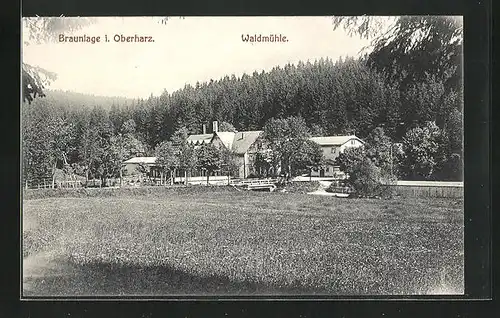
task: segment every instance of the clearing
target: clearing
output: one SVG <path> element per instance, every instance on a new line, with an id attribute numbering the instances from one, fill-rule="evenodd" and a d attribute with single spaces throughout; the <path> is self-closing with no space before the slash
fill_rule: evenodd
<path id="1" fill-rule="evenodd" d="M 462 294 L 464 289 L 463 200 L 439 199 L 401 199 L 387 200 L 349 199 L 293 193 L 268 193 L 245 191 L 170 191 L 166 189 L 156 189 L 140 194 L 116 191 L 106 194 L 70 195 L 25 200 L 23 204 L 23 268 L 24 296 L 141 295 L 244 295 L 311 294 L 334 295 L 367 295 Z"/>

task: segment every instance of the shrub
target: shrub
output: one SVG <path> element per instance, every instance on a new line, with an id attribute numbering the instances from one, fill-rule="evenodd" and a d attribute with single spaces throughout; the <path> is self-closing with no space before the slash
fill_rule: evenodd
<path id="1" fill-rule="evenodd" d="M 315 191 L 319 188 L 320 184 L 318 181 L 306 182 L 300 182 L 296 181 L 298 182 L 292 182 L 288 183 L 285 187 L 286 191 L 292 193 L 300 193 L 304 194 Z"/>
<path id="2" fill-rule="evenodd" d="M 380 169 L 368 158 L 363 158 L 362 160 L 354 164 L 349 175 L 348 184 L 352 186 L 358 196 L 369 197 L 375 196 L 380 194 L 381 190 L 381 185 L 380 181 L 381 173 Z"/>

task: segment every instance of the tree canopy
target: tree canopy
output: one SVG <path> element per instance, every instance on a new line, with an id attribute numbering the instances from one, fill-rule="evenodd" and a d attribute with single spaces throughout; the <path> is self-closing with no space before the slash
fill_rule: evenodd
<path id="1" fill-rule="evenodd" d="M 48 91 L 44 88 L 56 75 L 23 63 L 23 94 L 26 104 L 23 108 L 23 157 L 26 177 L 51 175 L 54 168 L 72 167 L 90 177 L 102 177 L 116 173 L 117 162 L 125 156 L 140 152 L 152 156 L 161 143 L 170 141 L 180 159 L 178 169 L 188 169 L 195 166 L 218 167 L 207 161 L 197 162 L 196 152 L 184 142 L 189 134 L 201 134 L 203 124 L 216 120 L 220 122 L 219 130 L 233 131 L 264 130 L 265 137 L 272 145 L 270 151 L 256 160 L 265 168 L 281 166 L 284 172 L 290 174 L 319 163 L 317 147 L 307 142 L 309 136 L 353 134 L 368 141 L 367 155 L 382 172 L 397 164 L 404 178 L 415 178 L 409 171 L 414 167 L 422 178 L 461 179 L 460 169 L 463 165 L 463 93 L 461 68 L 462 54 L 462 20 L 454 17 L 417 17 L 406 16 L 388 19 L 383 17 L 334 17 L 334 28 L 344 27 L 351 35 L 373 37 L 372 44 L 361 59 L 346 58 L 335 61 L 325 58 L 277 66 L 270 70 L 237 76 L 229 74 L 217 79 L 190 85 L 173 92 L 136 100 L 90 96 Z M 25 28 L 32 30 L 33 36 L 25 36 L 26 45 L 49 40 L 63 28 L 76 29 L 92 23 L 92 19 L 29 18 L 23 21 Z M 401 143 L 407 155 L 388 160 L 389 144 Z M 426 155 L 420 164 L 425 166 L 417 167 L 421 152 Z M 435 138 L 428 129 L 440 131 Z M 44 94 L 48 96 L 43 99 L 35 98 Z M 374 129 L 383 125 L 383 132 Z M 431 121 L 436 128 L 428 128 Z M 439 150 L 432 150 L 435 143 Z"/>
<path id="2" fill-rule="evenodd" d="M 448 16 L 402 16 L 397 18 L 360 16 L 362 17 L 337 17 L 333 18 L 334 28 L 342 27 L 350 34 L 373 39 L 367 54 L 367 64 L 384 73 L 393 81 L 404 87 L 410 83 L 424 81 L 429 74 L 431 74 L 444 82 L 447 89 L 457 89 L 462 83 L 462 64 L 463 22 L 462 17 Z"/>

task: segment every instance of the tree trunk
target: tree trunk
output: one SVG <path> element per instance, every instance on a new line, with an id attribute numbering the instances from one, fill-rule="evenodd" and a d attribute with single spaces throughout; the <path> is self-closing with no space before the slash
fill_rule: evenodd
<path id="1" fill-rule="evenodd" d="M 207 170 L 207 187 L 209 184 L 209 173 Z"/>
<path id="2" fill-rule="evenodd" d="M 52 170 L 52 189 L 56 188 L 55 187 L 55 180 L 56 166 L 56 162 L 54 162 Z"/>
<path id="3" fill-rule="evenodd" d="M 174 183 L 174 179 L 173 172 L 174 171 L 170 170 L 170 185 L 173 185 Z"/>
<path id="4" fill-rule="evenodd" d="M 309 172 L 310 179 L 310 183 L 312 180 L 312 167 Z"/>
<path id="5" fill-rule="evenodd" d="M 121 188 L 123 184 L 123 180 L 122 182 L 123 176 L 122 167 L 120 164 L 120 182 L 119 180 L 120 188 Z"/>
<path id="6" fill-rule="evenodd" d="M 187 169 L 185 169 L 184 172 L 184 183 L 187 187 L 188 184 L 187 177 Z"/>

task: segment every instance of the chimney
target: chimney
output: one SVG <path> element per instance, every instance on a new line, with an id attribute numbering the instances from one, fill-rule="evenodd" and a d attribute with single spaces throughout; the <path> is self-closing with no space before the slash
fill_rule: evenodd
<path id="1" fill-rule="evenodd" d="M 203 124 L 202 129 L 203 129 L 202 132 L 204 134 L 206 134 L 206 124 Z"/>
<path id="2" fill-rule="evenodd" d="M 213 131 L 214 133 L 218 132 L 218 123 L 217 121 L 213 121 Z"/>

